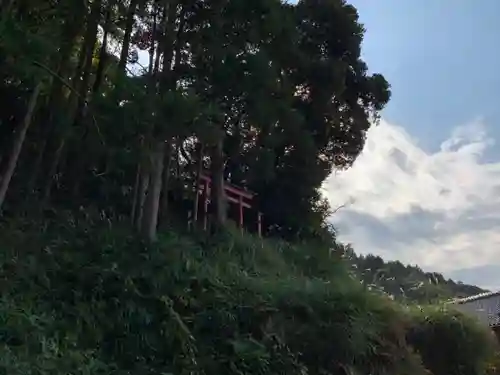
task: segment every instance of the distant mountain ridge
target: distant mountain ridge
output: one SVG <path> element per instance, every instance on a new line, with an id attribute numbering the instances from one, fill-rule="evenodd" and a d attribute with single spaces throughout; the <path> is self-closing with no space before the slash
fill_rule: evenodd
<path id="1" fill-rule="evenodd" d="M 435 272 L 425 272 L 420 267 L 411 265 L 405 265 L 398 261 L 384 261 L 381 257 L 373 255 L 357 255 L 353 252 L 350 252 L 348 257 L 354 272 L 361 280 L 366 285 L 381 290 L 390 295 L 395 299 L 421 303 L 435 302 L 453 298 L 462 298 L 486 292 L 486 290 L 474 285 L 465 284 L 451 279 L 446 279 L 442 274 Z"/>
<path id="2" fill-rule="evenodd" d="M 479 284 L 485 286 L 493 291 L 500 290 L 500 265 L 496 264 L 491 264 L 493 265 L 488 265 L 466 268 L 454 271 L 449 274 L 452 279 L 458 280 L 462 280 L 467 283 L 472 284 Z"/>

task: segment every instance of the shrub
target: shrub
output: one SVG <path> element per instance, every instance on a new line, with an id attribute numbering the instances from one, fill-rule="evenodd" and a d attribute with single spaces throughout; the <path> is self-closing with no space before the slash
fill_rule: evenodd
<path id="1" fill-rule="evenodd" d="M 447 375 L 451 374 L 462 375 L 477 375 L 485 373 L 491 360 L 495 354 L 496 343 L 492 332 L 481 326 L 473 319 L 455 310 L 451 307 L 433 306 L 428 306 L 413 310 L 413 323 L 408 333 L 408 341 L 420 355 L 426 367 L 435 375 Z"/>

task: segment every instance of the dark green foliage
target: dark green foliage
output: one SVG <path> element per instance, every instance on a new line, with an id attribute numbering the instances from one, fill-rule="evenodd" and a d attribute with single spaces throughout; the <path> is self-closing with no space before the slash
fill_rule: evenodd
<path id="1" fill-rule="evenodd" d="M 26 104 L 34 86 L 41 81 L 44 85 L 19 156 L 2 209 L 10 214 L 52 208 L 96 207 L 116 216 L 139 216 L 147 225 L 160 216 L 160 227 L 168 216 L 188 216 L 165 203 L 156 215 L 149 202 L 145 208 L 148 218 L 143 220 L 140 208 L 132 213 L 144 195 L 155 189 L 160 191 L 152 201 L 166 191 L 170 201 L 193 198 L 192 182 L 198 158 L 196 145 L 204 148 L 203 169 L 258 193 L 254 208 L 264 214 L 263 229 L 267 235 L 296 240 L 323 237 L 328 209 L 318 190 L 332 169 L 350 166 L 362 149 L 366 132 L 390 98 L 390 87 L 382 75 L 369 73 L 360 53 L 364 31 L 355 8 L 339 0 L 317 1 L 305 0 L 293 5 L 277 0 L 232 1 L 170 0 L 155 2 L 144 0 L 98 0 L 89 2 L 78 0 L 51 6 L 42 1 L 31 0 L 13 4 L 4 14 L 0 36 L 0 96 L 7 109 L 0 114 L 0 177 L 4 173 L 15 132 L 26 111 Z M 141 181 L 168 173 L 170 177 L 160 186 L 157 179 L 141 192 L 136 176 L 140 168 Z M 155 146 L 169 143 L 162 166 L 151 165 Z M 141 59 L 122 60 L 128 55 L 137 55 L 142 50 Z M 125 19 L 130 16 L 131 28 L 127 29 Z M 121 43 L 127 34 L 131 44 Z M 216 194 L 213 205 L 223 198 Z M 27 196 L 31 204 L 22 204 Z"/>
<path id="2" fill-rule="evenodd" d="M 438 362 L 426 351 L 433 329 L 382 293 L 372 291 L 373 274 L 351 272 L 343 255 L 348 250 L 336 242 L 334 229 L 328 225 L 329 207 L 319 190 L 332 169 L 350 167 L 363 148 L 366 133 L 390 98 L 390 86 L 381 74 L 370 74 L 360 52 L 364 31 L 355 8 L 342 0 L 302 0 L 293 5 L 279 0 L 66 0 L 1 0 L 0 5 L 0 295 L 0 374 L 177 375 L 185 374 L 420 375 L 436 369 L 436 375 L 466 370 L 472 375 L 484 367 L 487 350 L 473 351 L 474 345 L 488 345 L 482 330 L 466 320 L 448 336 L 450 348 L 444 363 Z M 229 228 L 223 185 L 224 179 L 258 193 L 251 210 L 245 212 L 248 231 L 255 230 L 257 212 L 263 212 L 266 242 Z M 193 215 L 196 176 L 203 171 L 213 177 L 210 213 L 206 218 L 215 235 L 198 234 L 202 221 L 190 223 L 190 233 L 182 235 Z M 422 301 L 447 296 L 441 285 L 409 294 L 409 285 L 421 279 L 419 272 L 409 283 L 396 262 L 397 282 L 380 284 L 392 295 L 399 286 L 408 298 Z M 470 352 L 466 361 L 450 359 L 462 348 Z M 442 328 L 445 317 L 438 314 L 432 324 Z M 371 268 L 383 273 L 383 264 Z"/>
<path id="3" fill-rule="evenodd" d="M 452 309 L 431 306 L 413 310 L 413 324 L 408 333 L 408 341 L 420 354 L 425 365 L 434 375 L 446 375 L 450 374 L 465 375 L 484 374 L 495 353 L 496 343 L 493 332 L 486 332 L 477 325 L 472 319 L 457 312 Z"/>
<path id="4" fill-rule="evenodd" d="M 78 368 L 78 374 L 320 374 L 345 374 L 346 370 L 358 374 L 426 374 L 418 353 L 426 366 L 436 366 L 424 351 L 431 337 L 428 323 L 418 315 L 409 314 L 390 299 L 370 292 L 348 273 L 345 265 L 335 252 L 258 240 L 235 233 L 215 239 L 203 235 L 187 238 L 171 232 L 163 233 L 155 247 L 146 246 L 128 233 L 127 226 L 100 219 L 94 221 L 69 214 L 43 225 L 21 221 L 4 225 L 0 230 L 0 286 L 1 298 L 0 372 L 11 374 L 66 374 Z M 463 365 L 472 371 L 483 367 L 490 344 L 485 338 L 486 333 L 472 322 L 459 316 L 460 322 L 451 328 L 456 334 L 446 336 L 451 350 L 468 350 L 467 364 L 449 359 L 442 368 L 454 370 Z M 436 310 L 431 323 L 438 326 L 450 319 Z M 406 335 L 414 346 L 407 345 Z M 472 351 L 479 344 L 482 350 Z"/>

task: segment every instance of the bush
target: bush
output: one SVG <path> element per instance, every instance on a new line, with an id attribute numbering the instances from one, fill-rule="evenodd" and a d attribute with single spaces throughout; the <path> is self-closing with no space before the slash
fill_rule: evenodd
<path id="1" fill-rule="evenodd" d="M 292 246 L 284 243 L 263 241 L 236 233 L 215 240 L 202 235 L 186 237 L 172 232 L 163 233 L 156 247 L 147 247 L 128 233 L 127 227 L 113 227 L 104 220 L 95 222 L 69 217 L 44 225 L 16 223 L 0 229 L 0 290 L 2 297 L 0 308 L 0 373 L 15 374 L 262 374 L 373 374 L 416 375 L 426 373 L 419 354 L 427 365 L 436 367 L 424 350 L 428 329 L 427 321 L 409 315 L 398 305 L 384 296 L 371 293 L 348 273 L 341 260 L 331 249 L 317 248 L 313 254 L 306 246 Z M 460 334 L 448 335 L 454 348 L 468 348 L 471 362 L 485 359 L 486 351 L 474 351 L 464 341 L 473 340 L 477 344 L 483 333 L 471 323 Z M 443 365 L 451 375 L 459 366 L 449 358 Z M 411 327 L 410 337 L 419 353 L 406 343 L 407 327 Z M 444 319 L 437 311 L 434 322 Z"/>
<path id="2" fill-rule="evenodd" d="M 451 374 L 462 375 L 474 375 L 485 374 L 490 362 L 494 356 L 496 347 L 496 342 L 492 332 L 483 328 L 475 321 L 452 308 L 429 306 L 413 310 L 413 323 L 408 333 L 408 341 L 419 353 L 426 367 L 435 375 L 447 375 Z"/>

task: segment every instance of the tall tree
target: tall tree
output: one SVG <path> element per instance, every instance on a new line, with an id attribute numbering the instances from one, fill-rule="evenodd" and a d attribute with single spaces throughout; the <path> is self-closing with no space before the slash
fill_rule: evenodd
<path id="1" fill-rule="evenodd" d="M 269 146 L 261 149 L 261 154 L 274 156 L 274 160 L 268 158 L 272 165 L 273 179 L 257 174 L 253 179 L 253 188 L 259 192 L 263 210 L 277 232 L 287 236 L 306 234 L 310 230 L 303 223 L 312 222 L 314 227 L 324 221 L 326 212 L 319 191 L 322 183 L 334 168 L 348 168 L 363 148 L 366 132 L 390 97 L 389 85 L 381 75 L 368 75 L 366 65 L 360 58 L 361 45 L 364 29 L 359 23 L 356 9 L 342 1 L 330 0 L 301 0 L 297 5 L 288 7 L 294 18 L 295 28 L 292 45 L 296 47 L 284 55 L 288 58 L 281 61 L 286 79 L 294 88 L 293 111 L 271 128 L 266 142 Z"/>
<path id="2" fill-rule="evenodd" d="M 214 226 L 223 229 L 230 214 L 223 184 L 229 181 L 257 192 L 255 210 L 263 212 L 266 233 L 287 237 L 329 236 L 331 231 L 325 222 L 329 210 L 318 189 L 332 169 L 349 167 L 363 148 L 365 135 L 390 97 L 389 86 L 382 75 L 369 73 L 360 53 L 364 31 L 355 9 L 341 0 L 302 0 L 295 4 L 278 0 L 156 0 L 73 0 L 67 4 L 30 1 L 1 3 L 9 8 L 9 17 L 2 17 L 0 40 L 0 94 L 10 110 L 0 112 L 1 168 L 9 178 L 9 195 L 5 203 L 16 207 L 26 191 L 46 203 L 46 207 L 93 206 L 112 215 L 128 215 L 142 236 L 151 241 L 155 240 L 161 219 L 178 217 L 183 219 L 193 207 L 198 188 L 196 178 L 205 167 L 213 179 L 210 204 Z M 18 150 L 17 137 L 26 124 L 26 106 L 42 72 L 50 77 L 30 116 L 30 132 L 25 133 L 23 152 L 16 152 L 17 166 L 12 170 L 11 158 L 5 150 Z"/>
<path id="3" fill-rule="evenodd" d="M 35 87 L 30 97 L 24 118 L 15 131 L 16 135 L 12 151 L 8 159 L 5 172 L 0 177 L 0 213 L 12 177 L 16 168 L 26 135 L 26 133 L 32 122 L 33 115 L 39 98 L 42 87 L 42 83 L 40 81 Z"/>

